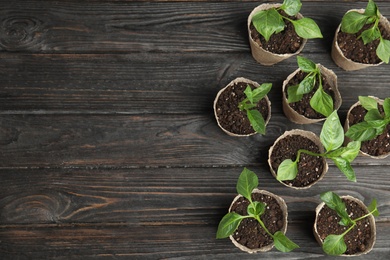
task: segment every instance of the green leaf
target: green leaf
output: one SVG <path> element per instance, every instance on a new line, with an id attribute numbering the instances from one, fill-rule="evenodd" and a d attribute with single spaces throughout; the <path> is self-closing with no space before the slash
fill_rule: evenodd
<path id="1" fill-rule="evenodd" d="M 379 28 L 376 26 L 374 26 L 370 28 L 362 32 L 363 33 L 359 36 L 362 38 L 363 42 L 365 45 L 381 37 L 381 34 Z"/>
<path id="2" fill-rule="evenodd" d="M 302 5 L 300 0 L 284 0 L 284 1 L 281 7 L 280 8 L 285 11 L 288 15 L 293 16 L 295 16 L 300 10 Z"/>
<path id="3" fill-rule="evenodd" d="M 279 166 L 277 172 L 277 180 L 282 181 L 295 179 L 298 172 L 298 167 L 297 162 L 295 162 L 290 159 L 285 159 Z"/>
<path id="4" fill-rule="evenodd" d="M 347 223 L 351 223 L 352 225 L 352 221 L 347 213 L 345 204 L 342 200 L 336 193 L 330 191 L 328 192 L 322 193 L 320 196 L 321 200 L 331 209 L 336 211 L 336 212 L 341 218 L 345 219 Z"/>
<path id="5" fill-rule="evenodd" d="M 377 102 L 374 98 L 366 96 L 359 96 L 359 101 L 362 107 L 366 109 L 368 111 L 374 109 L 378 110 L 378 106 Z"/>
<path id="6" fill-rule="evenodd" d="M 359 141 L 351 141 L 353 142 L 349 142 L 345 150 L 340 156 L 341 158 L 346 159 L 350 164 L 358 155 L 360 150 L 361 144 L 361 142 Z"/>
<path id="7" fill-rule="evenodd" d="M 376 199 L 373 199 L 373 200 L 369 206 L 367 208 L 370 213 L 375 217 L 379 216 L 379 212 L 377 208 L 377 203 Z"/>
<path id="8" fill-rule="evenodd" d="M 251 124 L 251 125 L 256 132 L 261 134 L 264 135 L 265 135 L 265 121 L 261 114 L 258 110 L 248 110 L 247 112 L 247 116 Z"/>
<path id="9" fill-rule="evenodd" d="M 310 18 L 301 18 L 303 19 L 295 20 L 290 20 L 295 28 L 295 32 L 301 37 L 305 39 L 322 38 L 323 38 L 323 36 L 318 26 L 315 21 Z"/>
<path id="10" fill-rule="evenodd" d="M 314 88 L 316 80 L 316 74 L 308 74 L 299 84 L 299 86 L 297 90 L 297 94 L 300 95 L 306 94 L 308 93 Z"/>
<path id="11" fill-rule="evenodd" d="M 370 109 L 372 110 L 369 110 L 366 114 L 364 118 L 364 121 L 368 122 L 369 121 L 383 120 L 383 118 L 379 111 L 380 110 L 374 109 Z"/>
<path id="12" fill-rule="evenodd" d="M 390 59 L 390 40 L 387 40 L 382 38 L 381 37 L 380 42 L 376 50 L 376 53 L 379 58 L 384 62 L 388 64 Z"/>
<path id="13" fill-rule="evenodd" d="M 268 94 L 272 87 L 272 83 L 263 83 L 263 84 L 256 88 L 252 90 L 253 100 L 254 103 L 257 103 L 262 99 Z"/>
<path id="14" fill-rule="evenodd" d="M 333 112 L 334 108 L 333 101 L 332 97 L 328 94 L 321 88 L 319 88 L 315 93 L 311 99 L 310 102 L 311 107 L 317 112 L 327 117 Z"/>
<path id="15" fill-rule="evenodd" d="M 377 136 L 384 128 L 386 125 L 386 121 L 384 120 L 375 120 L 377 121 L 372 121 L 366 122 L 364 121 L 357 124 L 351 126 L 345 134 L 347 137 L 353 140 L 358 141 L 364 141 L 371 140 Z"/>
<path id="16" fill-rule="evenodd" d="M 256 174 L 252 171 L 246 168 L 244 168 L 239 177 L 238 180 L 236 187 L 238 193 L 247 199 L 251 202 L 252 201 L 251 196 L 252 191 L 258 186 L 258 178 Z"/>
<path id="17" fill-rule="evenodd" d="M 344 241 L 344 236 L 343 234 L 339 235 L 335 235 L 331 234 L 332 235 L 328 235 L 325 239 L 322 247 L 325 253 L 329 255 L 335 255 L 333 256 L 344 254 L 347 249 L 347 247 Z"/>
<path id="18" fill-rule="evenodd" d="M 224 238 L 228 237 L 233 234 L 233 233 L 238 227 L 244 217 L 236 213 L 232 212 L 230 212 L 223 217 L 218 226 L 216 237 L 218 239 Z"/>
<path id="19" fill-rule="evenodd" d="M 275 248 L 282 252 L 289 252 L 293 250 L 294 249 L 299 248 L 299 246 L 286 237 L 281 231 L 277 231 L 273 236 L 273 237 Z"/>
<path id="20" fill-rule="evenodd" d="M 376 16 L 377 14 L 378 8 L 376 4 L 375 5 L 374 1 L 370 0 L 369 1 L 366 7 L 364 14 L 367 16 Z"/>
<path id="21" fill-rule="evenodd" d="M 300 101 L 302 99 L 303 95 L 301 95 L 297 94 L 297 90 L 299 86 L 300 85 L 296 85 L 292 86 L 289 86 L 287 89 L 287 95 L 288 95 L 287 99 L 288 103 L 291 103 Z"/>
<path id="22" fill-rule="evenodd" d="M 251 104 L 253 104 L 254 103 L 253 98 L 253 94 L 252 89 L 248 84 L 245 90 L 244 89 L 244 94 L 245 94 L 247 99 L 248 99 Z"/>
<path id="23" fill-rule="evenodd" d="M 385 118 L 390 118 L 390 98 L 385 98 L 384 102 L 383 103 L 383 107 L 385 114 Z"/>
<path id="24" fill-rule="evenodd" d="M 252 203 L 247 207 L 247 211 L 248 215 L 253 216 L 261 216 L 265 211 L 265 207 L 267 206 L 263 203 L 258 201 L 256 201 Z"/>
<path id="25" fill-rule="evenodd" d="M 341 31 L 346 33 L 353 34 L 358 32 L 365 25 L 368 18 L 368 16 L 359 13 L 355 11 L 350 11 L 352 12 L 348 12 L 343 16 L 341 24 Z"/>
<path id="26" fill-rule="evenodd" d="M 347 178 L 350 181 L 356 182 L 356 177 L 355 173 L 348 160 L 341 157 L 334 157 L 336 158 L 332 158 L 332 159 L 335 164 L 339 169 Z"/>
<path id="27" fill-rule="evenodd" d="M 335 111 L 331 113 L 325 121 L 322 128 L 320 136 L 321 143 L 323 144 L 327 152 L 334 150 L 338 148 L 343 144 L 344 138 L 344 131 L 339 119 L 336 109 Z"/>
<path id="28" fill-rule="evenodd" d="M 303 71 L 308 73 L 313 72 L 317 72 L 317 65 L 315 63 L 308 59 L 301 56 L 297 56 L 297 61 L 299 68 Z"/>
<path id="29" fill-rule="evenodd" d="M 267 41 L 269 40 L 272 34 L 282 31 L 284 28 L 285 24 L 282 17 L 275 8 L 271 8 L 271 9 L 261 11 L 255 15 L 253 16 L 252 20 L 253 24 L 256 29 L 265 39 Z"/>

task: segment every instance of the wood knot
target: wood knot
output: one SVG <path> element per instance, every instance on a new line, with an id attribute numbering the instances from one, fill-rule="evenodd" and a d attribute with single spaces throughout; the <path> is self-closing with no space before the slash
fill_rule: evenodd
<path id="1" fill-rule="evenodd" d="M 2 127 L 0 127 L 0 145 L 8 145 L 18 141 L 19 136 L 21 132 L 14 128 Z"/>
<path id="2" fill-rule="evenodd" d="M 21 16 L 11 17 L 4 18 L 1 22 L 0 29 L 0 33 L 2 36 L 0 39 L 0 44 L 5 50 L 12 51 L 28 48 L 39 42 L 42 35 L 43 29 L 43 22 L 33 17 Z"/>

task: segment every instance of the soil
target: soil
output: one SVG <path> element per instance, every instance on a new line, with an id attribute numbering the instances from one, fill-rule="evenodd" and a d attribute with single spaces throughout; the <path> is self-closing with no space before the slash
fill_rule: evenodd
<path id="1" fill-rule="evenodd" d="M 372 156 L 377 156 L 384 155 L 390 153 L 390 125 L 388 125 L 385 131 L 380 135 L 371 140 L 365 141 L 361 143 L 361 151 Z M 368 111 L 361 106 L 360 104 L 352 109 L 350 114 L 348 118 L 350 126 L 364 121 L 364 117 Z M 384 114 L 383 106 L 378 104 L 379 111 Z"/>
<path id="2" fill-rule="evenodd" d="M 356 226 L 349 232 L 344 236 L 344 240 L 347 246 L 347 251 L 344 253 L 348 255 L 359 253 L 365 251 L 369 247 L 371 238 L 371 227 L 369 222 L 367 218 L 358 221 Z M 346 231 L 349 227 L 339 225 L 340 218 L 335 211 L 331 209 L 325 205 L 320 211 L 318 216 L 317 223 L 317 231 L 321 239 L 324 240 L 329 234 L 333 234 L 337 235 L 341 234 Z M 355 219 L 369 213 L 366 211 L 368 210 L 362 208 L 359 204 L 355 202 L 350 200 L 342 199 L 346 205 L 347 211 L 352 219 Z"/>
<path id="3" fill-rule="evenodd" d="M 276 173 L 280 164 L 286 159 L 295 160 L 299 149 L 305 149 L 312 152 L 316 153 L 320 153 L 319 147 L 315 143 L 309 139 L 305 137 L 298 135 L 291 135 L 279 140 L 275 145 L 272 152 L 271 157 L 271 166 Z M 298 163 L 298 171 L 297 175 L 295 179 L 290 181 L 283 181 L 286 185 L 297 187 L 305 187 L 317 181 L 321 176 L 324 169 L 324 165 L 323 158 L 319 156 L 314 156 L 301 153 L 300 159 Z"/>
<path id="4" fill-rule="evenodd" d="M 226 130 L 233 133 L 242 135 L 246 135 L 255 133 L 255 131 L 251 125 L 245 111 L 240 111 L 238 107 L 239 103 L 246 98 L 244 91 L 248 85 L 253 89 L 256 88 L 252 85 L 247 83 L 242 82 L 238 82 L 228 87 L 222 92 L 217 101 L 216 107 L 216 111 L 219 122 L 222 127 Z M 257 104 L 256 108 L 262 115 L 265 121 L 270 113 L 267 100 L 264 98 Z"/>
<path id="5" fill-rule="evenodd" d="M 317 80 L 315 85 L 311 92 L 304 94 L 301 100 L 297 102 L 289 103 L 289 106 L 293 109 L 299 114 L 304 116 L 310 119 L 320 119 L 325 118 L 325 116 L 315 111 L 310 105 L 310 101 L 314 94 L 317 90 L 319 85 L 318 80 Z M 288 94 L 287 89 L 291 86 L 297 85 L 309 74 L 300 70 L 288 83 L 285 89 L 285 94 L 288 99 Z M 324 76 L 322 76 L 322 80 L 323 90 L 332 97 L 333 101 L 335 100 L 335 95 L 331 85 L 328 82 Z"/>
<path id="6" fill-rule="evenodd" d="M 372 42 L 365 45 L 362 39 L 358 38 L 364 30 L 372 27 L 372 24 L 368 24 L 363 27 L 358 33 L 354 34 L 350 34 L 339 31 L 337 37 L 337 42 L 345 57 L 359 63 L 370 64 L 377 64 L 381 62 L 380 58 L 376 54 L 376 49 L 379 43 L 379 39 L 375 40 Z M 382 37 L 385 39 L 390 40 L 390 31 L 386 31 L 383 25 L 379 23 L 379 28 L 381 32 Z"/>
<path id="7" fill-rule="evenodd" d="M 237 230 L 234 232 L 233 237 L 237 242 L 246 247 L 252 249 L 256 249 L 264 247 L 273 243 L 273 239 L 266 232 L 255 219 L 251 218 L 247 218 L 242 220 Z M 269 231 L 269 232 L 273 234 L 278 231 L 282 230 L 283 226 L 283 213 L 280 206 L 276 200 L 276 199 L 268 195 L 257 193 L 252 193 L 252 201 L 258 201 L 262 202 L 266 204 L 266 209 L 263 215 L 261 215 L 261 219 Z M 235 212 L 243 216 L 247 215 L 247 208 L 249 204 L 249 201 L 243 197 L 241 197 L 232 205 L 231 212 Z"/>
<path id="8" fill-rule="evenodd" d="M 271 36 L 268 43 L 263 36 L 259 34 L 252 23 L 250 25 L 251 38 L 260 46 L 264 49 L 270 52 L 277 54 L 281 54 L 296 53 L 301 46 L 303 42 L 303 38 L 299 37 L 296 33 L 293 25 L 290 21 L 284 20 L 285 24 L 285 28 L 282 32 L 275 34 Z M 282 15 L 291 18 L 289 19 L 297 20 L 296 16 L 288 16 L 284 11 L 279 11 Z"/>

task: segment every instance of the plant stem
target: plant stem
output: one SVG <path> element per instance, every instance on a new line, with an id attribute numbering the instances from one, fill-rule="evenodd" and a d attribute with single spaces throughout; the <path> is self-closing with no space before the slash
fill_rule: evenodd
<path id="1" fill-rule="evenodd" d="M 263 222 L 261 221 L 260 216 L 255 216 L 256 219 L 264 230 L 265 230 L 267 234 L 271 236 L 272 238 L 274 237 L 273 234 L 271 234 L 265 226 Z"/>
<path id="2" fill-rule="evenodd" d="M 297 154 L 297 158 L 296 158 L 295 162 L 298 162 L 300 158 L 301 153 L 305 153 L 309 155 L 316 156 L 325 156 L 325 153 L 321 154 L 316 153 L 303 149 L 299 149 Z"/>

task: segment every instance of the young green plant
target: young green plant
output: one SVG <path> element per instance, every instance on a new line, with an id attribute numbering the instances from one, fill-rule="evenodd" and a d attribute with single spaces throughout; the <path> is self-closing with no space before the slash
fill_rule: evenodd
<path id="1" fill-rule="evenodd" d="M 318 26 L 315 21 L 309 18 L 305 18 L 294 20 L 286 16 L 280 14 L 279 11 L 282 10 L 289 16 L 293 16 L 297 15 L 300 10 L 302 5 L 300 0 L 284 0 L 283 4 L 277 8 L 272 8 L 265 10 L 263 10 L 256 14 L 252 19 L 253 24 L 257 31 L 268 41 L 273 34 L 277 34 L 285 29 L 285 24 L 284 20 L 290 21 L 293 25 L 296 33 L 301 37 L 305 39 L 319 38 L 323 37 L 321 32 Z"/>
<path id="2" fill-rule="evenodd" d="M 265 97 L 272 87 L 272 83 L 265 83 L 254 89 L 252 89 L 248 84 L 244 92 L 246 98 L 239 103 L 238 107 L 240 111 L 245 111 L 253 129 L 258 133 L 264 135 L 266 131 L 266 124 L 265 120 L 260 112 L 256 108 L 259 101 Z"/>
<path id="3" fill-rule="evenodd" d="M 317 112 L 327 117 L 333 112 L 334 106 L 332 97 L 323 90 L 322 79 L 322 75 L 319 66 L 310 60 L 297 55 L 297 62 L 299 67 L 301 71 L 307 73 L 304 79 L 297 85 L 291 86 L 287 88 L 287 92 L 288 102 L 291 103 L 301 101 L 304 95 L 310 93 L 318 82 L 318 88 L 312 97 L 310 101 L 310 106 Z"/>
<path id="4" fill-rule="evenodd" d="M 281 181 L 292 180 L 296 178 L 298 171 L 298 164 L 302 153 L 309 154 L 307 155 L 324 157 L 332 160 L 342 173 L 346 176 L 348 180 L 356 182 L 356 176 L 351 164 L 358 154 L 360 149 L 361 141 L 356 141 L 350 142 L 346 147 L 342 147 L 344 140 L 344 131 L 338 116 L 337 111 L 333 111 L 325 121 L 320 134 L 320 140 L 326 151 L 323 153 L 317 153 L 303 149 L 299 149 L 295 160 L 289 159 L 285 159 L 279 166 L 277 170 L 277 180 Z"/>
<path id="5" fill-rule="evenodd" d="M 376 53 L 379 58 L 386 63 L 389 63 L 390 55 L 390 40 L 384 39 L 380 31 L 379 27 L 379 23 L 381 15 L 377 6 L 373 0 L 369 0 L 369 1 L 365 10 L 363 14 L 356 11 L 352 11 L 348 12 L 343 16 L 341 24 L 341 31 L 346 33 L 353 34 L 357 33 L 367 24 L 372 24 L 372 26 L 362 32 L 359 36 L 363 41 L 364 44 L 367 44 L 379 38 L 379 44 L 376 50 Z"/>
<path id="6" fill-rule="evenodd" d="M 378 108 L 378 104 L 376 100 L 371 97 L 359 96 L 360 105 L 367 110 L 367 112 L 362 122 L 352 125 L 348 130 L 345 135 L 349 138 L 356 141 L 364 141 L 371 140 L 377 136 L 382 134 L 390 123 L 390 98 L 386 98 L 383 103 L 384 115 L 381 114 Z"/>
<path id="7" fill-rule="evenodd" d="M 266 232 L 273 239 L 276 249 L 282 252 L 288 252 L 294 249 L 300 247 L 286 237 L 280 230 L 272 234 L 268 230 L 261 219 L 261 217 L 264 213 L 266 209 L 266 204 L 258 201 L 253 201 L 251 196 L 252 192 L 258 185 L 258 179 L 256 174 L 245 167 L 240 175 L 236 186 L 237 192 L 249 201 L 249 205 L 247 209 L 248 215 L 242 216 L 234 212 L 230 212 L 225 215 L 220 222 L 218 228 L 216 236 L 217 239 L 226 238 L 233 234 L 240 224 L 243 219 L 248 218 L 254 218 Z"/>
<path id="8" fill-rule="evenodd" d="M 376 216 L 380 215 L 377 209 L 377 203 L 375 198 L 371 203 L 367 208 L 368 208 L 369 213 L 363 216 L 359 217 L 355 219 L 351 219 L 351 218 L 347 212 L 345 203 L 342 200 L 338 195 L 330 191 L 324 193 L 320 195 L 321 200 L 331 209 L 336 211 L 337 214 L 341 219 L 339 223 L 340 225 L 348 227 L 344 233 L 338 235 L 332 234 L 328 235 L 324 240 L 322 247 L 325 253 L 329 255 L 340 255 L 346 252 L 347 248 L 344 240 L 344 236 L 354 228 L 359 221 L 364 219 L 371 215 Z"/>

